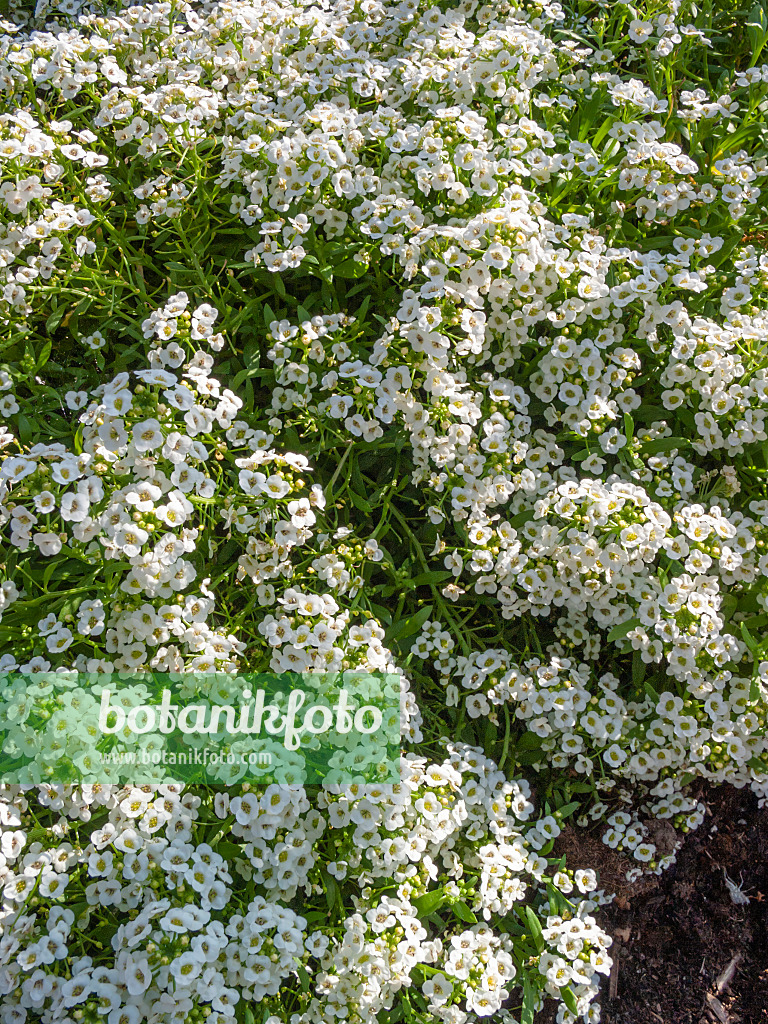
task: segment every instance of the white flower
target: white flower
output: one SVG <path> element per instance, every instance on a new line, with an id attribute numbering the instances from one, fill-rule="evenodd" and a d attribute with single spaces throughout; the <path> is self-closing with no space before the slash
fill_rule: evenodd
<path id="1" fill-rule="evenodd" d="M 603 752 L 603 759 L 609 767 L 618 767 L 626 761 L 627 755 L 625 751 L 617 744 L 613 744 Z"/>
<path id="2" fill-rule="evenodd" d="M 48 650 L 53 653 L 60 653 L 66 650 L 72 644 L 74 637 L 70 629 L 60 625 L 53 633 L 49 634 L 46 640 L 46 646 Z"/>
<path id="3" fill-rule="evenodd" d="M 39 550 L 44 556 L 51 557 L 56 555 L 62 550 L 62 541 L 59 535 L 51 533 L 36 532 L 32 538 Z"/>
<path id="4" fill-rule="evenodd" d="M 65 393 L 65 403 L 69 409 L 75 411 L 85 407 L 88 401 L 88 393 L 84 391 L 69 391 Z"/>
<path id="5" fill-rule="evenodd" d="M 162 446 L 164 440 L 159 421 L 154 418 L 149 418 L 134 425 L 132 433 L 134 446 L 138 452 L 152 451 Z"/>
<path id="6" fill-rule="evenodd" d="M 61 517 L 66 521 L 81 522 L 87 517 L 90 504 L 88 497 L 82 493 L 75 493 L 69 492 L 61 498 L 60 511 Z"/>
<path id="7" fill-rule="evenodd" d="M 201 972 L 202 966 L 197 954 L 190 952 L 185 952 L 170 962 L 170 973 L 178 985 L 184 987 L 191 986 L 194 982 Z"/>
<path id="8" fill-rule="evenodd" d="M 643 21 L 638 19 L 633 19 L 630 23 L 628 33 L 631 40 L 636 43 L 641 44 L 647 41 L 654 32 L 654 27 L 652 23 Z"/>
<path id="9" fill-rule="evenodd" d="M 602 449 L 607 454 L 614 454 L 627 444 L 627 439 L 625 435 L 619 431 L 616 427 L 612 427 L 606 432 L 600 435 L 598 439 Z"/>

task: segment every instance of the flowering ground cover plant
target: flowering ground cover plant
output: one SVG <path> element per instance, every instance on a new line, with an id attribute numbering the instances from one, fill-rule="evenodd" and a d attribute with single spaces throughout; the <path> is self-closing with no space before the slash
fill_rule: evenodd
<path id="1" fill-rule="evenodd" d="M 573 871 L 551 851 L 568 817 L 635 858 L 632 874 L 664 870 L 676 852 L 653 841 L 655 817 L 684 833 L 704 818 L 690 785 L 700 778 L 749 788 L 768 802 L 768 247 L 767 175 L 768 9 L 720 0 L 556 3 L 404 0 L 178 0 L 137 6 L 9 1 L 0 39 L 0 339 L 1 707 L 5 751 L 33 754 L 49 781 L 0 788 L 0 1022 L 266 1024 L 532 1022 L 546 997 L 558 1000 L 557 1021 L 599 1020 L 599 979 L 611 970 L 610 941 L 596 919 L 606 895 L 593 870 Z M 386 672 L 400 689 L 401 782 L 122 785 L 94 775 L 73 734 L 55 728 L 97 705 L 104 688 L 141 670 L 232 679 L 211 702 L 227 703 L 242 672 Z M 53 767 L 62 746 L 83 779 L 63 785 Z"/>

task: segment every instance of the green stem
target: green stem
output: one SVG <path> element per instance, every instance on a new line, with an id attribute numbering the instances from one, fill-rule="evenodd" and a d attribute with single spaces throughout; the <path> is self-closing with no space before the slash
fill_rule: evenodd
<path id="1" fill-rule="evenodd" d="M 511 734 L 511 724 L 508 704 L 505 702 L 504 706 L 505 724 L 505 734 L 501 756 L 498 765 L 499 769 L 502 770 L 507 759 Z"/>
<path id="2" fill-rule="evenodd" d="M 447 607 L 440 591 L 434 583 L 430 583 L 429 585 L 436 603 L 445 617 L 450 623 L 453 628 L 455 636 L 458 640 L 464 655 L 469 656 L 472 650 L 466 640 L 464 631 L 454 616 L 452 611 Z M 393 504 L 389 506 L 414 547 L 420 564 L 424 572 L 429 572 L 429 565 L 421 545 L 402 514 Z"/>

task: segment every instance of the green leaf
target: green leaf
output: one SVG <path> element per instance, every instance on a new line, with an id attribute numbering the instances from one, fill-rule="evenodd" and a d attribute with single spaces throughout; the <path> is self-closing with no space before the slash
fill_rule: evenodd
<path id="1" fill-rule="evenodd" d="M 250 378 L 257 377 L 262 377 L 269 376 L 273 371 L 270 369 L 260 369 L 257 364 L 255 367 L 245 368 L 238 373 L 233 380 L 230 386 L 233 391 L 238 392 L 244 382 Z"/>
<path id="2" fill-rule="evenodd" d="M 640 619 L 633 617 L 626 621 L 618 624 L 611 629 L 607 636 L 607 642 L 613 642 L 622 639 L 633 629 L 641 625 Z"/>
<path id="3" fill-rule="evenodd" d="M 69 905 L 69 909 L 71 909 L 75 917 L 75 922 L 78 922 L 80 918 L 88 913 L 91 908 L 87 901 L 80 901 Z"/>
<path id="4" fill-rule="evenodd" d="M 110 942 L 115 930 L 113 924 L 104 924 L 89 930 L 88 936 L 90 941 L 94 941 L 98 945 L 106 946 Z"/>
<path id="5" fill-rule="evenodd" d="M 564 805 L 563 807 L 558 808 L 559 812 L 563 819 L 571 816 L 575 811 L 581 807 L 581 803 L 577 801 L 573 801 Z"/>
<path id="6" fill-rule="evenodd" d="M 76 571 L 82 571 L 82 563 L 76 559 L 68 559 L 63 562 L 58 561 L 54 558 L 49 561 L 44 570 L 42 587 L 44 592 L 47 592 L 48 586 L 52 579 L 62 580 L 73 574 Z"/>
<path id="7" fill-rule="evenodd" d="M 618 457 L 620 461 L 631 469 L 643 470 L 644 468 L 642 461 L 626 447 L 619 450 Z"/>
<path id="8" fill-rule="evenodd" d="M 604 100 L 604 91 L 597 87 L 588 99 L 581 98 L 575 109 L 573 121 L 576 120 L 578 127 L 578 139 L 582 142 L 586 141 L 589 131 L 599 112 Z"/>
<path id="9" fill-rule="evenodd" d="M 592 145 L 596 152 L 597 148 L 615 122 L 615 118 L 613 115 L 609 115 L 604 121 L 592 139 Z"/>
<path id="10" fill-rule="evenodd" d="M 377 604 L 373 602 L 370 602 L 370 607 L 380 621 L 388 625 L 391 624 L 392 613 L 390 609 L 388 609 L 382 605 Z"/>
<path id="11" fill-rule="evenodd" d="M 514 761 L 520 765 L 533 765 L 542 760 L 542 751 L 539 747 L 536 751 L 515 751 Z"/>
<path id="12" fill-rule="evenodd" d="M 446 902 L 447 896 L 442 888 L 437 888 L 412 901 L 419 917 L 426 917 L 433 913 Z"/>
<path id="13" fill-rule="evenodd" d="M 396 639 L 400 640 L 418 631 L 429 618 L 432 612 L 433 604 L 427 604 L 412 616 L 394 623 L 387 634 L 387 639 L 392 640 Z"/>
<path id="14" fill-rule="evenodd" d="M 302 992 L 308 992 L 311 984 L 311 979 L 309 974 L 303 965 L 299 964 L 297 967 L 297 973 L 300 981 Z"/>
<path id="15" fill-rule="evenodd" d="M 51 340 L 47 340 L 36 359 L 35 372 L 36 372 L 43 368 L 49 359 L 52 348 L 52 344 Z"/>
<path id="16" fill-rule="evenodd" d="M 36 423 L 20 412 L 17 419 L 19 431 L 19 437 L 23 444 L 27 444 L 31 443 L 36 433 L 39 433 Z"/>
<path id="17" fill-rule="evenodd" d="M 471 924 L 476 924 L 478 919 L 472 910 L 464 902 L 460 901 L 455 903 L 452 908 L 457 917 L 462 921 Z"/>
<path id="18" fill-rule="evenodd" d="M 517 743 L 516 748 L 518 751 L 523 750 L 540 750 L 542 740 L 538 735 L 532 732 L 525 732 Z"/>
<path id="19" fill-rule="evenodd" d="M 485 752 L 488 757 L 492 757 L 498 737 L 497 729 L 494 723 L 485 718 L 485 724 L 483 740 L 483 747 Z"/>
<path id="20" fill-rule="evenodd" d="M 749 13 L 746 23 L 746 29 L 752 52 L 752 57 L 749 66 L 753 67 L 757 62 L 768 38 L 768 15 L 765 4 L 756 4 Z"/>
<path id="21" fill-rule="evenodd" d="M 687 446 L 689 442 L 686 438 L 678 437 L 669 437 L 651 440 L 645 443 L 639 449 L 640 454 L 646 456 L 650 456 L 673 450 L 682 448 Z"/>
<path id="22" fill-rule="evenodd" d="M 531 933 L 532 938 L 536 946 L 537 951 L 540 953 L 545 949 L 545 942 L 542 931 L 541 922 L 533 910 L 530 906 L 525 906 L 525 912 L 526 920 Z"/>
<path id="23" fill-rule="evenodd" d="M 415 1016 L 409 998 L 404 992 L 400 1001 L 405 1018 L 410 1024 L 416 1024 L 417 1020 Z"/>
<path id="24" fill-rule="evenodd" d="M 578 1016 L 578 1007 L 576 998 L 572 990 L 569 986 L 566 986 L 559 991 L 562 999 L 568 1009 L 574 1016 Z"/>
<path id="25" fill-rule="evenodd" d="M 570 782 L 569 787 L 571 793 L 582 794 L 590 793 L 594 791 L 594 785 L 587 782 Z"/>
<path id="26" fill-rule="evenodd" d="M 759 649 L 760 645 L 752 635 L 744 622 L 740 623 L 740 629 L 742 638 L 751 652 L 753 653 Z"/>
<path id="27" fill-rule="evenodd" d="M 720 614 L 724 620 L 729 620 L 737 609 L 739 604 L 739 602 L 735 595 L 725 593 L 721 599 Z"/>
<path id="28" fill-rule="evenodd" d="M 534 1024 L 536 1000 L 536 992 L 530 981 L 526 974 L 523 981 L 523 1000 L 521 1012 L 520 1024 Z"/>
<path id="29" fill-rule="evenodd" d="M 280 297 L 285 301 L 288 297 L 285 283 L 282 278 L 281 273 L 277 272 L 272 275 L 272 283 L 275 290 Z"/>
<path id="30" fill-rule="evenodd" d="M 644 690 L 647 695 L 654 703 L 658 703 L 659 697 L 658 693 L 652 685 L 647 681 L 644 684 Z"/>
<path id="31" fill-rule="evenodd" d="M 51 333 L 58 327 L 62 320 L 66 311 L 66 306 L 63 302 L 61 305 L 54 309 L 46 321 L 46 329 L 48 333 Z M 56 302 L 55 298 L 53 301 Z"/>
<path id="32" fill-rule="evenodd" d="M 369 503 L 353 490 L 350 489 L 348 493 L 352 504 L 359 510 L 369 515 L 371 514 L 371 507 Z"/>
<path id="33" fill-rule="evenodd" d="M 629 413 L 624 413 L 624 429 L 626 438 L 628 443 L 631 444 L 634 437 L 634 421 L 632 417 Z"/>
<path id="34" fill-rule="evenodd" d="M 245 855 L 243 847 L 231 842 L 227 840 L 218 840 L 215 845 L 215 851 L 227 860 L 233 860 L 237 857 L 244 858 Z"/>
<path id="35" fill-rule="evenodd" d="M 728 239 L 720 250 L 709 258 L 710 263 L 717 269 L 728 261 L 732 253 L 741 242 L 741 236 L 737 233 Z M 750 133 L 737 132 L 726 136 L 726 140 L 715 155 L 715 159 L 720 159 L 735 149 L 739 148 L 742 143 L 747 141 L 747 137 Z M 735 136 L 741 136 L 737 141 Z M 680 417 L 680 409 L 677 416 Z"/>
<path id="36" fill-rule="evenodd" d="M 340 277 L 346 279 L 360 279 L 370 271 L 367 265 L 353 259 L 346 259 L 335 268 L 335 274 Z"/>
<path id="37" fill-rule="evenodd" d="M 647 664 L 643 661 L 642 656 L 640 651 L 637 650 L 633 652 L 632 669 L 632 681 L 634 686 L 638 687 L 642 685 L 647 669 Z"/>
<path id="38" fill-rule="evenodd" d="M 359 308 L 354 314 L 355 320 L 359 322 L 363 321 L 367 312 L 371 298 L 370 292 L 364 298 Z M 363 286 L 359 285 L 354 289 L 350 290 L 349 295 L 353 294 L 353 292 L 358 290 L 358 289 Z"/>
<path id="39" fill-rule="evenodd" d="M 336 881 L 332 875 L 323 869 L 322 876 L 328 910 L 332 910 L 336 904 L 341 902 L 340 890 Z"/>
<path id="40" fill-rule="evenodd" d="M 518 529 L 534 519 L 535 513 L 533 509 L 528 509 L 514 516 L 509 520 L 510 526 L 514 529 Z"/>
<path id="41" fill-rule="evenodd" d="M 649 404 L 642 404 L 636 411 L 637 419 L 643 423 L 650 424 L 656 421 L 662 420 L 670 414 L 661 406 L 656 406 Z"/>
<path id="42" fill-rule="evenodd" d="M 415 587 L 427 584 L 437 584 L 445 581 L 453 577 L 453 573 L 448 570 L 437 570 L 422 573 L 413 578 L 410 586 Z"/>

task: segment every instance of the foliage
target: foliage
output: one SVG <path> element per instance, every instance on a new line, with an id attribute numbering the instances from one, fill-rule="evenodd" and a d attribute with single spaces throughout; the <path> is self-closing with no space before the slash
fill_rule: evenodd
<path id="1" fill-rule="evenodd" d="M 0 414 L 3 418 L 0 704 L 12 745 L 52 757 L 30 705 L 56 716 L 45 673 L 76 670 L 89 681 L 58 700 L 94 701 L 112 673 L 348 670 L 395 672 L 401 683 L 402 785 L 250 786 L 5 786 L 1 802 L 3 909 L 0 1020 L 271 1022 L 532 1020 L 546 995 L 559 999 L 558 1021 L 599 1020 L 598 979 L 610 970 L 609 941 L 593 916 L 606 897 L 592 871 L 573 872 L 551 852 L 565 819 L 598 824 L 606 844 L 632 854 L 641 870 L 662 871 L 676 853 L 658 848 L 646 823 L 655 816 L 687 831 L 704 817 L 690 786 L 698 778 L 750 787 L 765 803 L 768 588 L 768 213 L 760 181 L 767 176 L 768 7 L 683 0 L 547 3 L 345 0 L 169 2 L 130 7 L 6 0 L 0 52 Z M 85 740 L 76 729 L 60 740 L 76 766 Z M 36 693 L 13 683 L 17 672 L 41 674 Z"/>

